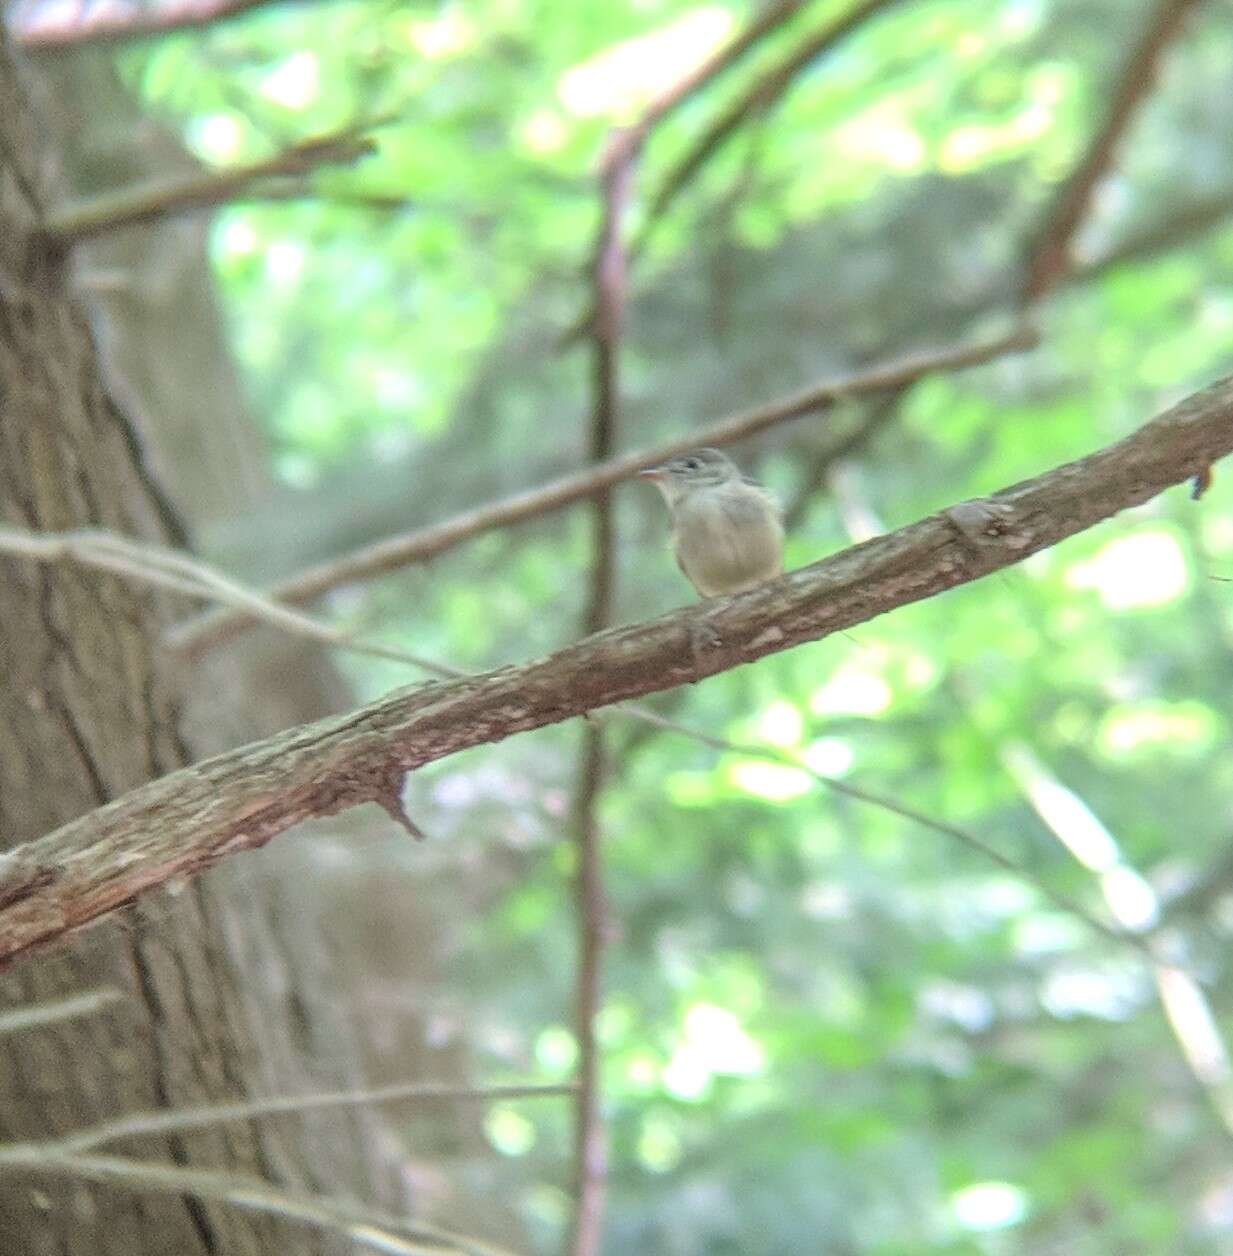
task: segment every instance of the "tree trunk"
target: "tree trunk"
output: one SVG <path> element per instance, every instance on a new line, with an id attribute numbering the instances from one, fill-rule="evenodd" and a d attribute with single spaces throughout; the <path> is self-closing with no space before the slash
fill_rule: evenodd
<path id="1" fill-rule="evenodd" d="M 117 923 L 91 930 L 57 952 L 25 961 L 0 977 L 0 1004 L 12 1006 L 105 987 L 120 991 L 123 1002 L 76 1020 L 0 1038 L 0 1137 L 41 1139 L 122 1113 L 240 1098 L 256 1065 L 228 940 L 222 936 L 208 882 L 176 893 L 147 896 Z M 6 848 L 26 841 L 185 761 L 169 686 L 153 649 L 160 610 L 152 599 L 115 578 L 69 567 L 40 567 L 0 558 L 0 838 Z M 174 519 L 143 466 L 132 428 L 102 382 L 88 326 L 68 289 L 65 264 L 39 241 L 38 226 L 48 195 L 47 161 L 38 149 L 27 93 L 0 23 L 0 519 L 32 529 L 103 528 L 164 541 L 174 534 Z M 0 1194 L 0 1251 L 100 1256 L 149 1252 L 204 1253 L 304 1252 L 321 1250 L 319 1238 L 247 1214 L 172 1198 L 146 1197 L 40 1181 Z M 289 1168 L 276 1143 L 254 1125 L 231 1125 L 127 1142 L 117 1149 L 139 1156 L 285 1178 Z"/>
<path id="2" fill-rule="evenodd" d="M 407 1010 L 375 1054 L 365 993 L 374 969 L 369 932 L 356 927 L 379 911 L 386 927 L 371 930 L 397 956 L 392 977 L 403 991 L 435 989 L 438 930 L 376 871 L 323 879 L 310 842 L 295 841 L 230 862 L 176 897 L 148 900 L 124 926 L 104 926 L 56 958 L 40 955 L 0 982 L 0 1007 L 107 985 L 124 991 L 122 1010 L 0 1041 L 0 1137 L 43 1137 L 119 1113 L 214 1100 L 244 1092 L 283 1095 L 412 1079 L 464 1080 L 464 1052 L 428 1045 L 423 1015 Z M 271 492 L 260 445 L 224 344 L 205 267 L 208 225 L 201 217 L 108 236 L 75 253 L 72 271 L 94 287 L 89 321 L 102 346 L 104 394 L 95 350 L 66 290 L 66 273 L 47 257 L 15 287 L 42 198 L 16 181 L 0 200 L 0 233 L 9 245 L 0 279 L 0 348 L 1 419 L 0 516 L 33 527 L 102 525 L 157 539 L 182 540 L 180 528 L 159 499 L 164 488 L 191 529 L 250 515 Z M 36 739 L 40 760 L 59 753 L 14 683 L 0 697 L 0 849 L 39 834 L 135 782 L 184 762 L 168 711 L 191 688 L 178 715 L 194 758 L 345 707 L 352 697 L 322 649 L 263 631 L 163 684 L 155 675 L 150 642 L 159 625 L 156 606 L 111 581 L 66 569 L 38 570 L 0 560 L 0 661 L 7 684 L 19 665 L 56 688 L 59 711 L 90 700 L 89 720 L 106 764 L 143 729 L 159 729 L 167 743 L 158 759 L 118 767 L 97 787 L 58 788 L 17 773 L 13 745 Z M 476 1109 L 433 1110 L 417 1114 L 415 1157 L 380 1111 L 326 1111 L 245 1127 L 243 1137 L 130 1140 L 116 1149 L 135 1155 L 260 1173 L 294 1185 L 359 1196 L 394 1211 L 410 1203 L 410 1178 L 431 1147 L 485 1151 Z M 0 1191 L 0 1251 L 334 1251 L 331 1239 L 166 1201 L 138 1199 L 96 1189 L 52 1190 L 40 1179 L 23 1198 Z M 85 49 L 39 59 L 34 104 L 43 134 L 50 117 L 77 197 L 193 165 L 172 138 L 138 115 L 104 55 Z M 64 636 L 132 635 L 149 683 L 52 671 L 56 647 L 38 617 L 34 590 L 53 598 L 106 596 L 128 608 L 124 618 L 74 604 Z M 445 1222 L 508 1239 L 519 1227 L 503 1200 L 463 1182 L 425 1203 Z M 67 456 L 36 510 L 23 509 L 31 464 L 10 454 L 36 417 Z M 4 175 L 45 166 L 45 156 L 20 139 L 14 66 L 0 61 Z M 29 327 L 18 337 L 5 296 L 34 286 L 40 310 L 66 324 L 58 339 Z M 69 354 L 93 391 L 73 409 L 59 398 Z M 77 502 L 67 468 L 85 465 L 93 493 Z M 42 390 L 41 406 L 26 404 L 19 389 Z M 157 491 L 135 451 L 145 449 Z M 148 693 L 158 711 L 141 710 Z"/>

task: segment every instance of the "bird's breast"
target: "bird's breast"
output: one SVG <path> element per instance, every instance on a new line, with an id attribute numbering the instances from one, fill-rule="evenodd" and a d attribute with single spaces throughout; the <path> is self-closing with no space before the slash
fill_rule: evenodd
<path id="1" fill-rule="evenodd" d="M 743 591 L 777 575 L 781 571 L 783 534 L 776 506 L 766 494 L 751 485 L 728 485 L 694 492 L 679 503 L 674 513 L 674 535 L 677 560 L 698 591 L 707 596 Z"/>

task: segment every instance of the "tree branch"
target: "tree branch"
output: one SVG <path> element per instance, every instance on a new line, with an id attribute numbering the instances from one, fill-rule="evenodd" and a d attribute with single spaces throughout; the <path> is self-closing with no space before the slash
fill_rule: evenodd
<path id="1" fill-rule="evenodd" d="M 999 850 L 984 838 L 948 822 L 936 819 L 891 797 L 871 791 L 817 771 L 798 755 L 778 747 L 734 742 L 679 723 L 635 704 L 621 704 L 613 713 L 640 721 L 647 727 L 675 733 L 720 751 L 791 767 L 813 778 L 817 783 L 834 792 L 896 815 L 931 831 L 955 840 L 973 850 L 1005 871 L 1035 887 L 1044 897 L 1099 935 L 1141 951 L 1147 950 L 1144 939 L 1090 913 L 1080 904 Z"/>
<path id="2" fill-rule="evenodd" d="M 104 1122 L 58 1138 L 45 1146 L 66 1154 L 76 1154 L 122 1138 L 165 1133 L 272 1115 L 285 1115 L 338 1107 L 366 1106 L 409 1101 L 474 1101 L 491 1102 L 506 1099 L 573 1095 L 575 1087 L 569 1084 L 472 1087 L 438 1083 L 402 1083 L 368 1090 L 321 1092 L 304 1096 L 283 1096 L 195 1108 L 182 1108 L 135 1114 Z"/>
<path id="3" fill-rule="evenodd" d="M 169 34 L 179 30 L 196 29 L 237 17 L 269 4 L 270 0 L 161 0 L 157 5 L 130 5 L 127 10 L 115 11 L 114 7 L 98 6 L 98 11 L 84 20 L 19 22 L 16 32 L 17 42 L 28 51 L 56 50 L 84 43 L 117 42 Z"/>
<path id="4" fill-rule="evenodd" d="M 1199 0 L 1160 0 L 1143 34 L 1120 75 L 1103 125 L 1096 134 L 1076 168 L 1061 188 L 1028 252 L 1022 298 L 1025 304 L 1035 302 L 1066 276 L 1072 266 L 1071 247 L 1086 215 L 1095 189 L 1111 168 L 1118 145 L 1151 92 L 1164 51 L 1181 30 L 1183 21 Z"/>
<path id="5" fill-rule="evenodd" d="M 829 410 L 842 400 L 896 390 L 931 373 L 960 370 L 1033 347 L 1039 339 L 1034 331 L 1022 325 L 1009 333 L 989 340 L 901 358 L 854 375 L 818 384 L 800 393 L 705 425 L 656 447 L 617 456 L 532 489 L 463 512 L 447 520 L 376 542 L 335 560 L 308 569 L 266 590 L 269 600 L 303 603 L 341 585 L 368 579 L 435 556 L 489 530 L 523 522 L 602 492 L 635 472 L 701 445 L 725 446 L 784 421 Z M 172 630 L 170 639 L 176 647 L 191 655 L 215 646 L 252 626 L 250 617 L 234 610 L 204 614 Z"/>
<path id="6" fill-rule="evenodd" d="M 1194 236 L 1226 223 L 1233 215 L 1233 193 L 1226 192 L 1182 207 L 1159 221 L 1139 228 L 1126 236 L 1100 255 L 1077 263 L 1065 278 L 1087 281 L 1098 278 L 1108 271 L 1126 264 L 1148 259 L 1188 241 Z"/>
<path id="7" fill-rule="evenodd" d="M 379 123 L 375 122 L 363 127 L 352 126 L 337 132 L 302 140 L 273 156 L 229 169 L 202 172 L 170 180 L 116 191 L 54 213 L 44 225 L 43 234 L 54 244 L 64 248 L 125 227 L 149 223 L 175 214 L 218 205 L 248 194 L 254 185 L 270 180 L 299 177 L 324 164 L 349 165 L 376 152 L 376 142 L 360 133 Z"/>
<path id="8" fill-rule="evenodd" d="M 680 192 L 723 147 L 750 116 L 767 110 L 781 98 L 798 74 L 870 19 L 900 0 L 861 0 L 848 13 L 836 19 L 830 19 L 805 38 L 783 59 L 760 77 L 722 112 L 665 176 L 657 193 L 651 202 L 635 252 L 639 252 L 652 224 L 663 215 Z"/>
<path id="9" fill-rule="evenodd" d="M 18 1172 L 50 1174 L 145 1193 L 181 1195 L 260 1212 L 346 1236 L 357 1245 L 394 1256 L 512 1256 L 504 1249 L 386 1214 L 346 1200 L 286 1191 L 255 1177 L 218 1171 L 194 1169 L 100 1154 L 65 1154 L 53 1144 L 0 1144 L 0 1174 Z"/>
<path id="10" fill-rule="evenodd" d="M 614 148 L 609 151 L 610 162 L 622 164 L 635 160 L 649 135 L 666 117 L 740 61 L 766 37 L 791 18 L 803 7 L 807 0 L 778 0 L 768 5 L 734 38 L 690 72 L 677 81 L 650 104 L 636 124 L 624 130 L 615 140 Z"/>
<path id="11" fill-rule="evenodd" d="M 97 1013 L 102 1010 L 124 1000 L 124 995 L 118 988 L 104 987 L 60 1000 L 14 1007 L 0 1014 L 0 1037 Z"/>
<path id="12" fill-rule="evenodd" d="M 159 589 L 241 610 L 253 618 L 295 636 L 373 656 L 407 664 L 439 676 L 459 676 L 459 670 L 397 648 L 361 639 L 337 627 L 273 602 L 207 564 L 170 548 L 136 541 L 104 530 L 83 529 L 65 533 L 40 533 L 0 524 L 0 553 L 46 563 L 70 561 Z"/>
<path id="13" fill-rule="evenodd" d="M 359 710 L 287 731 L 166 776 L 0 858 L 0 961 L 69 932 L 175 877 L 196 873 L 238 850 L 258 847 L 298 822 L 387 796 L 392 777 L 467 748 L 564 720 L 599 707 L 697 680 L 851 626 L 1004 568 L 1180 483 L 1233 451 L 1233 377 L 1191 396 L 1118 443 L 983 499 L 958 505 L 779 578 L 745 594 L 690 606 L 645 622 L 602 632 L 537 660 L 475 676 L 395 692 Z M 716 643 L 704 652 L 694 648 L 700 638 Z"/>
<path id="14" fill-rule="evenodd" d="M 1149 961 L 1161 1008 L 1186 1066 L 1227 1133 L 1233 1136 L 1233 1067 L 1208 1000 L 1196 978 L 1167 957 L 1167 938 L 1159 931 L 1160 902 L 1148 882 L 1126 862 L 1118 842 L 1083 799 L 1061 781 L 1022 742 L 1008 741 L 997 748 L 1002 764 L 1044 826 L 1077 862 L 1096 875 L 1109 912 L 1120 923 L 1124 936 L 1137 938 Z"/>
<path id="15" fill-rule="evenodd" d="M 602 962 L 607 926 L 603 879 L 602 836 L 597 813 L 607 768 L 605 731 L 598 721 L 588 721 L 584 727 L 573 810 L 576 863 L 574 893 L 578 946 L 574 1017 L 579 1056 L 575 1120 L 575 1207 L 570 1245 L 571 1256 L 596 1256 L 600 1249 L 607 1173 L 607 1144 L 600 1103 L 600 1057 L 596 1023 L 602 1000 Z M 628 133 L 616 132 L 610 139 L 601 174 L 601 216 L 592 266 L 595 315 L 592 321 L 592 417 L 589 455 L 593 463 L 601 463 L 613 454 L 619 410 L 619 356 L 627 274 L 622 226 L 642 137 L 631 143 Z M 610 623 L 614 586 L 614 525 L 610 489 L 596 494 L 592 502 L 592 559 L 589 596 L 582 630 L 588 635 L 599 632 Z"/>
<path id="16" fill-rule="evenodd" d="M 671 86 L 648 106 L 637 123 L 610 136 L 607 158 L 610 164 L 636 162 L 651 133 L 670 114 L 745 57 L 759 42 L 798 12 L 808 0 L 778 0 L 770 4 L 736 37 Z M 594 301 L 588 312 L 559 339 L 562 348 L 593 327 L 599 306 Z"/>

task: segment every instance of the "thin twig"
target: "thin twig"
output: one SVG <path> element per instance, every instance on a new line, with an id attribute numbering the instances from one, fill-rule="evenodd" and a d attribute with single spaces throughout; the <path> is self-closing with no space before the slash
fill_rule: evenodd
<path id="1" fill-rule="evenodd" d="M 675 82 L 650 104 L 636 123 L 610 136 L 608 155 L 609 164 L 635 164 L 654 130 L 671 114 L 737 64 L 764 39 L 792 18 L 808 0 L 779 0 L 770 4 L 737 36 L 705 60 L 691 72 Z M 592 291 L 593 302 L 589 312 L 560 337 L 560 346 L 564 347 L 592 328 L 597 312 Z M 636 246 L 629 254 L 635 254 L 639 251 Z"/>
<path id="2" fill-rule="evenodd" d="M 617 147 L 609 152 L 609 160 L 618 164 L 634 162 L 650 134 L 664 119 L 738 63 L 764 39 L 794 16 L 808 0 L 778 0 L 767 5 L 738 35 L 701 63 L 692 71 L 676 81 L 649 105 L 636 124 L 623 130 L 615 139 Z"/>
<path id="3" fill-rule="evenodd" d="M 16 32 L 16 42 L 29 51 L 52 50 L 87 43 L 118 42 L 160 36 L 187 29 L 198 29 L 240 16 L 272 2 L 268 0 L 160 0 L 157 4 L 134 4 L 119 10 L 114 6 L 94 6 L 95 11 L 84 17 L 67 22 L 60 20 L 38 20 L 19 23 Z"/>
<path id="4" fill-rule="evenodd" d="M 1201 200 L 1172 212 L 1158 222 L 1146 225 L 1132 232 L 1104 252 L 1088 260 L 1078 260 L 1065 279 L 1090 281 L 1122 265 L 1148 259 L 1188 241 L 1191 237 L 1227 223 L 1233 215 L 1233 194 L 1227 193 Z"/>
<path id="5" fill-rule="evenodd" d="M 716 598 L 647 621 L 602 632 L 536 660 L 474 676 L 398 690 L 358 710 L 291 729 L 147 783 L 47 835 L 0 855 L 0 961 L 87 924 L 158 885 L 202 871 L 236 850 L 256 848 L 299 822 L 388 796 L 391 778 L 462 750 L 716 674 L 808 641 L 815 641 L 894 609 L 989 575 L 1151 498 L 1233 452 L 1233 377 L 1192 395 L 1118 443 L 973 502 L 964 502 L 730 598 Z M 696 649 L 702 629 L 711 646 Z"/>
<path id="6" fill-rule="evenodd" d="M 244 612 L 255 620 L 303 638 L 368 655 L 411 665 L 438 676 L 455 677 L 462 674 L 458 670 L 397 648 L 364 640 L 292 608 L 280 606 L 192 556 L 97 529 L 60 533 L 36 533 L 0 524 L 0 552 L 45 563 L 71 561 L 154 587 Z M 176 649 L 175 629 L 168 634 L 168 644 Z"/>
<path id="7" fill-rule="evenodd" d="M 28 1143 L 0 1145 L 0 1172 L 41 1173 L 144 1193 L 181 1195 L 255 1211 L 343 1235 L 363 1247 L 393 1256 L 512 1256 L 506 1249 L 378 1211 L 352 1201 L 283 1190 L 259 1178 L 219 1171 L 193 1169 L 102 1154 L 64 1154 L 53 1144 Z"/>
<path id="8" fill-rule="evenodd" d="M 607 1150 L 600 1091 L 600 1052 L 596 1025 L 602 999 L 602 959 L 607 926 L 603 876 L 602 836 L 597 812 L 606 772 L 606 743 L 603 727 L 594 720 L 584 724 L 574 804 L 576 866 L 574 893 L 578 946 L 574 1015 L 579 1054 L 575 1111 L 575 1208 L 569 1249 L 573 1256 L 597 1256 L 600 1249 L 607 1174 Z M 601 171 L 601 217 L 591 266 L 595 313 L 592 329 L 592 415 L 589 454 L 595 464 L 611 457 L 615 446 L 619 404 L 619 352 L 626 283 L 623 221 L 640 146 L 618 131 L 611 137 Z M 590 586 L 582 633 L 588 637 L 604 629 L 610 621 L 614 587 L 614 521 L 609 489 L 593 496 Z"/>
<path id="9" fill-rule="evenodd" d="M 1086 217 L 1096 187 L 1110 171 L 1119 144 L 1151 92 L 1163 56 L 1170 43 L 1180 34 L 1185 18 L 1200 0 L 1160 0 L 1120 75 L 1104 121 L 1079 162 L 1054 199 L 1028 252 L 1021 300 L 1026 305 L 1037 301 L 1066 276 L 1072 265 L 1071 251 L 1075 238 Z"/>
<path id="10" fill-rule="evenodd" d="M 578 1054 L 574 1133 L 574 1213 L 568 1251 L 574 1256 L 594 1256 L 600 1249 L 607 1174 L 607 1142 L 601 1107 L 600 1047 L 597 1034 L 597 1019 L 602 1001 L 602 965 L 607 929 L 600 828 L 597 813 L 607 758 L 603 727 L 595 720 L 584 723 L 574 813 L 576 861 L 574 895 L 578 940 L 574 1017 Z"/>
<path id="11" fill-rule="evenodd" d="M 1120 920 L 1124 935 L 1137 940 L 1150 963 L 1160 1005 L 1183 1060 L 1226 1133 L 1233 1136 L 1233 1067 L 1207 997 L 1193 975 L 1166 957 L 1166 942 L 1159 929 L 1160 904 L 1149 883 L 1126 861 L 1118 841 L 1080 796 L 1058 779 L 1024 743 L 1011 741 L 997 748 L 1002 764 L 1044 826 L 1071 856 L 1095 875 L 1112 917 Z"/>
<path id="12" fill-rule="evenodd" d="M 1143 939 L 1093 915 L 1069 896 L 1055 889 L 981 837 L 948 822 L 936 819 L 889 796 L 870 791 L 817 771 L 798 755 L 782 748 L 738 742 L 712 735 L 661 716 L 649 709 L 632 704 L 622 704 L 612 709 L 613 714 L 638 720 L 648 725 L 679 734 L 721 751 L 777 763 L 799 770 L 830 790 L 889 812 L 962 843 L 1008 872 L 1036 887 L 1044 897 L 1106 938 L 1143 950 L 1145 946 Z"/>
<path id="13" fill-rule="evenodd" d="M 285 1096 L 193 1108 L 183 1108 L 135 1114 L 112 1120 L 58 1138 L 44 1145 L 66 1154 L 76 1154 L 122 1138 L 198 1128 L 236 1120 L 248 1120 L 264 1116 L 292 1114 L 331 1108 L 373 1105 L 410 1101 L 474 1101 L 487 1102 L 523 1098 L 554 1097 L 575 1094 L 576 1087 L 572 1084 L 516 1085 L 469 1087 L 444 1083 L 403 1083 L 366 1090 L 324 1092 L 302 1096 Z"/>
<path id="14" fill-rule="evenodd" d="M 1129 920 L 1113 888 L 1119 884 L 1118 871 L 1135 877 L 1142 893 L 1151 893 L 1147 883 L 1124 862 L 1114 839 L 1104 831 L 1110 858 L 1106 865 L 1093 867 L 1067 829 L 1065 815 L 1083 813 L 1082 825 L 1103 828 L 1087 806 L 1049 773 L 1034 757 L 1004 746 L 1002 758 L 1046 827 L 1074 857 L 1100 875 L 1100 886 L 1112 918 L 1121 922 L 1114 925 L 1100 918 L 977 835 L 881 795 L 815 771 L 802 757 L 782 748 L 734 742 L 682 724 L 634 704 L 620 704 L 610 715 L 640 720 L 644 725 L 674 732 L 725 753 L 737 754 L 795 768 L 829 789 L 900 816 L 937 833 L 956 839 L 1039 891 L 1046 899 L 1102 936 L 1138 951 L 1150 965 L 1164 1017 L 1188 1068 L 1227 1133 L 1233 1134 L 1233 1066 L 1208 1000 L 1193 974 L 1164 958 L 1162 940 L 1154 926 Z M 1042 797 L 1065 794 L 1071 801 L 1066 807 L 1049 807 Z"/>
<path id="15" fill-rule="evenodd" d="M 970 344 L 904 357 L 858 373 L 820 384 L 796 394 L 708 424 L 652 448 L 616 456 L 542 485 L 461 513 L 439 523 L 390 537 L 309 569 L 278 583 L 264 595 L 279 602 L 303 603 L 340 586 L 372 578 L 437 555 L 487 531 L 522 522 L 593 496 L 644 468 L 700 445 L 724 446 L 753 435 L 778 423 L 831 409 L 842 400 L 897 390 L 929 374 L 962 370 L 1034 347 L 1039 340 L 1034 330 L 1022 324 L 1007 334 Z M 182 625 L 174 632 L 177 646 L 190 655 L 212 648 L 251 626 L 251 618 L 237 611 L 208 612 Z"/>
<path id="16" fill-rule="evenodd" d="M 123 1000 L 125 996 L 120 989 L 106 987 L 54 1001 L 19 1006 L 0 1013 L 0 1037 L 94 1014 Z"/>
<path id="17" fill-rule="evenodd" d="M 801 523 L 815 495 L 836 463 L 860 449 L 893 420 L 897 413 L 904 390 L 896 390 L 877 399 L 867 408 L 866 412 L 848 433 L 819 445 L 808 457 L 799 487 L 784 508 L 784 528 L 790 533 Z"/>
<path id="18" fill-rule="evenodd" d="M 836 19 L 830 19 L 808 35 L 781 60 L 762 75 L 720 114 L 664 177 L 658 191 L 651 201 L 639 240 L 631 251 L 639 253 L 652 226 L 661 217 L 683 189 L 724 146 L 750 117 L 763 114 L 782 98 L 796 77 L 812 63 L 835 47 L 867 21 L 901 0 L 861 0 L 848 13 Z"/>
<path id="19" fill-rule="evenodd" d="M 376 151 L 375 141 L 363 134 L 381 123 L 382 119 L 298 142 L 273 156 L 225 170 L 208 171 L 116 191 L 52 214 L 44 226 L 43 235 L 62 248 L 126 227 L 144 224 L 184 212 L 214 206 L 237 199 L 269 180 L 299 177 L 323 165 L 350 165 Z"/>

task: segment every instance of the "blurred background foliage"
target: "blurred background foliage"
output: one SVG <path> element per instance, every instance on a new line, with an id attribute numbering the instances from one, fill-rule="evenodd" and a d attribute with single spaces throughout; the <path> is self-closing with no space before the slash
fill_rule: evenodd
<path id="1" fill-rule="evenodd" d="M 1181 488 L 1005 573 L 657 701 L 677 720 L 734 740 L 794 751 L 813 767 L 969 830 L 1022 866 L 1016 876 L 954 839 L 822 787 L 798 768 L 622 725 L 601 812 L 612 924 L 600 1028 L 612 1155 L 606 1250 L 614 1253 L 1113 1254 L 1233 1251 L 1233 1137 L 1220 1115 L 1221 1060 L 1200 1086 L 1163 1011 L 1150 965 L 1049 902 L 1041 885 L 1137 922 L 1202 982 L 1218 1028 L 1233 1011 L 1230 698 L 1233 687 L 1233 486 L 1223 472 L 1198 506 Z M 750 5 L 687 0 L 469 0 L 468 4 L 342 0 L 259 8 L 245 19 L 114 50 L 122 81 L 205 163 L 221 166 L 269 154 L 297 138 L 384 116 L 377 154 L 354 168 L 319 172 L 307 197 L 237 202 L 213 216 L 211 251 L 219 301 L 276 484 L 264 506 L 201 526 L 205 555 L 258 582 L 582 465 L 590 432 L 586 342 L 569 336 L 590 303 L 586 269 L 599 214 L 595 174 L 605 137 L 751 18 Z M 1152 7 L 1123 0 L 919 0 L 889 5 L 797 76 L 778 104 L 750 116 L 659 217 L 647 211 L 674 162 L 755 78 L 850 4 L 815 0 L 654 132 L 638 172 L 619 440 L 629 448 L 892 356 L 996 332 L 1013 312 L 1026 245 L 1103 118 L 1115 80 Z M 1233 362 L 1233 24 L 1228 3 L 1199 5 L 1168 55 L 1079 236 L 1079 269 L 1039 310 L 1040 348 L 909 388 L 847 460 L 811 476 L 818 448 L 868 416 L 857 404 L 776 428 L 735 453 L 794 507 L 789 566 L 1046 469 L 1117 438 Z M 568 725 L 442 761 L 409 782 L 410 810 L 434 840 L 418 848 L 384 828 L 358 842 L 321 842 L 321 874 L 393 886 L 431 920 L 449 980 L 419 993 L 444 1048 L 465 1053 L 477 1078 L 571 1076 L 574 944 L 569 833 L 578 730 Z M 591 560 L 584 512 L 571 510 L 481 538 L 426 565 L 332 596 L 329 612 L 392 643 L 474 670 L 536 655 L 576 636 Z M 498 1105 L 483 1117 L 491 1155 L 438 1166 L 509 1201 L 533 1251 L 556 1251 L 569 1218 L 570 1110 L 562 1102 Z M 689 601 L 651 491 L 632 483 L 617 490 L 617 620 L 632 621 Z M 416 678 L 398 664 L 342 658 L 357 701 Z M 398 1037 L 396 956 L 354 996 Z"/>

